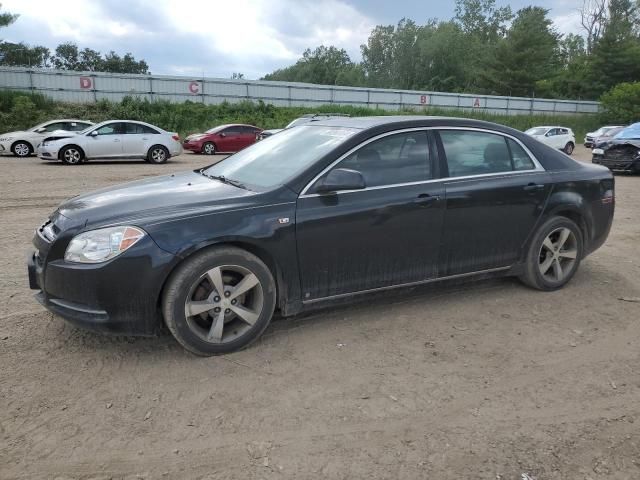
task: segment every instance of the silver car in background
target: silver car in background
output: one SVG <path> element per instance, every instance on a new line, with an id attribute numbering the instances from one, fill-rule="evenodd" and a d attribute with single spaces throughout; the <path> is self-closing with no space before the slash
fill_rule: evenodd
<path id="1" fill-rule="evenodd" d="M 144 159 L 151 163 L 165 163 L 170 157 L 183 153 L 179 135 L 174 132 L 168 132 L 156 126 L 144 122 L 127 120 L 109 120 L 90 127 L 80 132 L 72 133 L 61 131 L 54 132 L 43 140 L 37 150 L 38 157 L 44 160 L 61 161 L 67 164 L 77 164 L 94 159 Z"/>
<path id="2" fill-rule="evenodd" d="M 42 123 L 23 131 L 16 131 L 3 134 L 0 134 L 0 154 L 12 154 L 17 157 L 27 157 L 34 153 L 41 141 L 55 131 L 59 131 L 63 130 L 69 133 L 81 131 L 93 125 L 93 122 L 75 119 L 56 119 Z"/>

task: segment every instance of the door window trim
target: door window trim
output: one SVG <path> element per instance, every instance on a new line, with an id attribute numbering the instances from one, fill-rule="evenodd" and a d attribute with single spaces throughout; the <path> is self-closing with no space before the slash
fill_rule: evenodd
<path id="1" fill-rule="evenodd" d="M 546 172 L 544 168 L 533 154 L 522 141 L 512 135 L 484 128 L 470 127 L 444 126 L 433 126 L 429 127 L 416 127 L 392 131 L 383 133 L 368 139 L 349 150 L 334 161 L 308 182 L 301 192 L 298 198 L 308 198 L 339 194 L 344 194 L 389 188 L 417 185 L 445 181 L 460 180 L 511 175 L 520 175 L 533 173 Z M 437 132 L 441 130 L 457 130 L 481 132 L 497 135 L 512 139 L 521 146 L 533 162 L 535 167 L 534 169 L 524 170 L 515 170 L 453 177 L 440 175 L 439 177 L 421 181 L 366 187 L 364 189 L 350 190 L 346 190 L 329 193 L 308 193 L 309 189 L 323 176 L 343 160 L 359 149 L 374 141 L 391 135 L 410 132 L 421 131 L 433 131 Z M 440 159 L 439 151 L 435 158 Z M 444 160 L 446 163 L 446 152 Z"/>

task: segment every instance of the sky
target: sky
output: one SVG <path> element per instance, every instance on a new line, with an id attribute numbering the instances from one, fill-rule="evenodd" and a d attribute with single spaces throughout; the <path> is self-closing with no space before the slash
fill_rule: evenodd
<path id="1" fill-rule="evenodd" d="M 2 40 L 45 46 L 53 50 L 58 44 L 69 41 L 104 52 L 113 50 L 120 54 L 130 52 L 138 59 L 146 59 L 153 74 L 220 77 L 228 79 L 234 72 L 243 73 L 246 79 L 256 79 L 274 70 L 294 63 L 306 48 L 313 48 L 322 44 L 344 48 L 355 62 L 360 60 L 360 45 L 365 43 L 372 28 L 381 24 L 395 24 L 403 17 L 411 18 L 421 25 L 431 18 L 450 19 L 454 14 L 454 1 L 404 0 L 96 0 L 0 0 L 4 11 L 20 14 L 19 19 L 12 25 L 0 31 Z M 531 4 L 550 9 L 550 16 L 561 33 L 579 33 L 578 9 L 583 0 L 514 0 L 510 2 L 497 0 L 497 5 L 510 5 L 514 11 Z"/>

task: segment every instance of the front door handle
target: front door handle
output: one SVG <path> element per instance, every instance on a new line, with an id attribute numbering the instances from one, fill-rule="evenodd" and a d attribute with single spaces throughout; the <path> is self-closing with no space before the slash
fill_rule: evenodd
<path id="1" fill-rule="evenodd" d="M 438 201 L 441 198 L 437 195 L 432 195 L 425 193 L 421 194 L 420 194 L 414 199 L 414 203 L 419 205 L 423 207 L 426 207 Z"/>
<path id="2" fill-rule="evenodd" d="M 544 189 L 546 185 L 540 184 L 530 183 L 524 187 L 524 190 L 528 192 L 536 192 Z"/>
<path id="3" fill-rule="evenodd" d="M 114 139 L 114 142 L 120 142 L 120 139 Z"/>

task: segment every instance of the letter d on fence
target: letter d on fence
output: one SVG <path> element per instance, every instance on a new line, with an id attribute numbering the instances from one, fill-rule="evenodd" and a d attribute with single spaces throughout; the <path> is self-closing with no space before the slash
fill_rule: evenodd
<path id="1" fill-rule="evenodd" d="M 80 77 L 80 88 L 83 89 L 91 89 L 92 87 L 92 79 L 89 77 Z"/>

